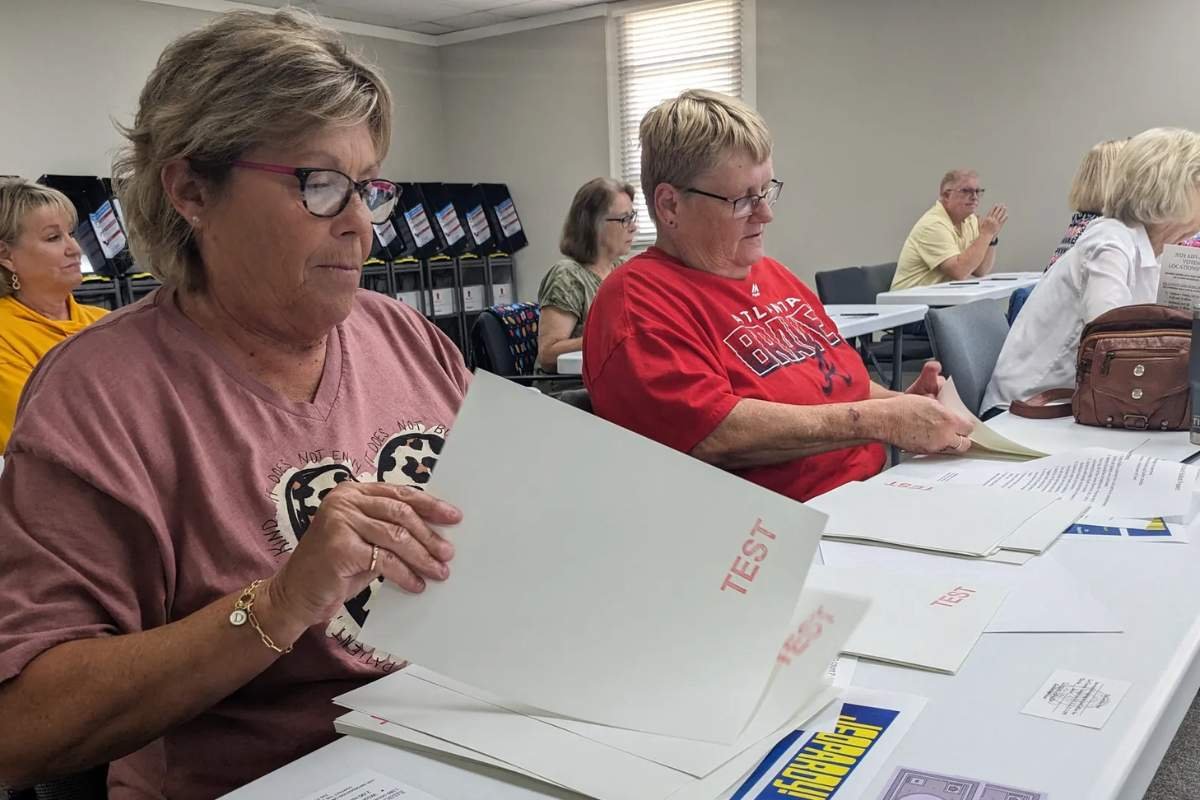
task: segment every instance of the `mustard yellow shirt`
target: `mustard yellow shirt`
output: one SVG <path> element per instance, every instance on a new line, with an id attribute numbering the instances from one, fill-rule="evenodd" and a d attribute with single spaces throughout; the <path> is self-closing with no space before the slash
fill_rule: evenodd
<path id="1" fill-rule="evenodd" d="M 910 232 L 901 250 L 891 288 L 895 290 L 937 284 L 951 279 L 938 268 L 941 263 L 963 252 L 979 236 L 978 217 L 972 213 L 957 228 L 939 200 L 919 219 Z"/>
<path id="2" fill-rule="evenodd" d="M 79 304 L 69 295 L 70 320 L 53 320 L 27 307 L 11 296 L 0 297 L 0 453 L 4 450 L 12 431 L 18 402 L 23 388 L 33 369 L 51 348 L 106 314 L 107 309 Z"/>

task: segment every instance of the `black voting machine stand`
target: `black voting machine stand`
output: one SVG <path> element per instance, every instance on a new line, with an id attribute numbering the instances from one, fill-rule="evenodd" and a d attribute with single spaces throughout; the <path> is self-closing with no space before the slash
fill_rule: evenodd
<path id="1" fill-rule="evenodd" d="M 412 306 L 446 333 L 464 354 L 469 352 L 468 336 L 475 319 L 488 307 L 515 302 L 515 272 L 513 254 L 528 244 L 523 227 L 506 183 L 470 183 L 413 182 L 400 184 L 402 192 L 390 219 L 374 226 L 372 252 L 362 271 L 362 287 L 389 295 Z M 73 292 L 78 302 L 114 309 L 137 301 L 161 285 L 152 275 L 137 268 L 128 248 L 122 211 L 107 177 L 46 174 L 38 182 L 64 192 L 79 215 L 74 235 L 83 251 L 84 282 Z"/>
<path id="2" fill-rule="evenodd" d="M 515 302 L 515 273 L 513 253 L 527 244 L 512 198 L 504 184 L 482 184 L 425 182 L 400 184 L 403 191 L 390 220 L 376 227 L 371 261 L 370 288 L 385 291 L 414 308 L 440 328 L 466 355 L 470 351 L 468 336 L 477 316 L 490 306 Z"/>

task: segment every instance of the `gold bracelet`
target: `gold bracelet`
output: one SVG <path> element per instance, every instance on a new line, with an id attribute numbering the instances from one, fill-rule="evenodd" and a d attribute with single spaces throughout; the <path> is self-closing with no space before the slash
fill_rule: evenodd
<path id="1" fill-rule="evenodd" d="M 249 622 L 252 628 L 258 633 L 263 644 L 276 653 L 284 654 L 292 652 L 293 647 L 289 646 L 285 649 L 279 647 L 262 628 L 254 613 L 253 606 L 255 599 L 255 591 L 262 583 L 262 579 L 257 579 L 245 588 L 235 603 L 234 608 L 229 617 L 230 623 L 234 626 L 239 627 Z"/>

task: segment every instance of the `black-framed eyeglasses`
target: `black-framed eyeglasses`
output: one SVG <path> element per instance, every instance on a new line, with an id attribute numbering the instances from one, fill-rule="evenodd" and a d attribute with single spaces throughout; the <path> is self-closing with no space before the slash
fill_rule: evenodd
<path id="1" fill-rule="evenodd" d="M 345 209 L 353 193 L 357 193 L 370 212 L 372 223 L 379 224 L 385 222 L 391 215 L 402 189 L 395 182 L 378 178 L 355 181 L 349 176 L 337 170 L 322 168 L 302 168 L 248 161 L 237 160 L 232 162 L 232 166 L 294 176 L 298 179 L 303 205 L 314 216 L 325 218 L 336 217 Z"/>
<path id="2" fill-rule="evenodd" d="M 700 195 L 732 204 L 732 213 L 734 218 L 745 218 L 754 213 L 760 203 L 765 201 L 769 207 L 773 206 L 779 198 L 783 185 L 783 181 L 772 179 L 769 183 L 767 189 L 761 194 L 749 194 L 745 196 L 736 198 L 730 198 L 691 187 L 685 188 L 684 192 Z"/>
<path id="3" fill-rule="evenodd" d="M 619 217 L 605 217 L 605 221 L 614 222 L 618 222 L 624 227 L 631 230 L 637 227 L 638 214 L 636 208 Z"/>
<path id="4" fill-rule="evenodd" d="M 960 188 L 955 190 L 965 196 L 982 197 L 987 190 L 983 188 Z"/>

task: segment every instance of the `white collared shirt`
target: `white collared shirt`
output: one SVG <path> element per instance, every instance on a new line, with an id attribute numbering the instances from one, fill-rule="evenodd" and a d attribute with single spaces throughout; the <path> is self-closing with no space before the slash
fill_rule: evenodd
<path id="1" fill-rule="evenodd" d="M 1143 225 L 1128 226 L 1116 219 L 1100 218 L 1090 223 L 1075 245 L 1050 268 L 1024 304 L 1006 340 L 984 396 L 983 409 L 1025 399 L 1048 389 L 1074 387 L 1076 355 L 1083 326 L 1105 312 L 1120 306 L 1156 302 L 1161 269 Z"/>

